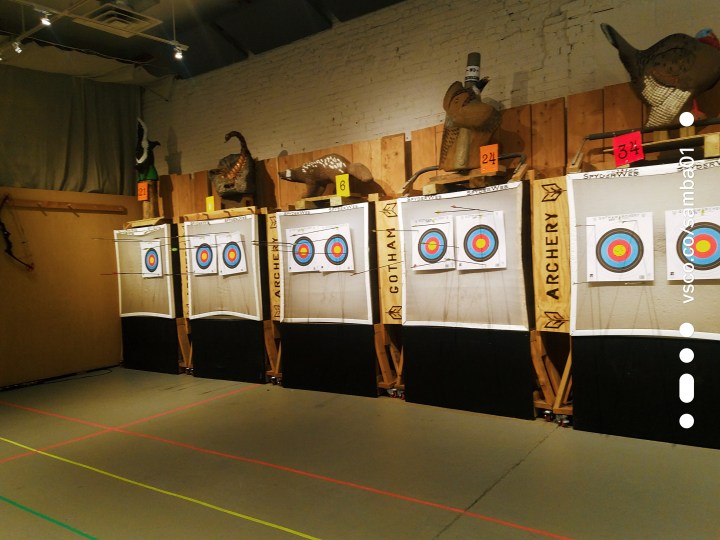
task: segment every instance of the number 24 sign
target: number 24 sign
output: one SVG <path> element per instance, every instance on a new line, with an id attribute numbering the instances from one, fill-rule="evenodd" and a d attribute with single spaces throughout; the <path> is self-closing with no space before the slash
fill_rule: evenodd
<path id="1" fill-rule="evenodd" d="M 644 159 L 644 153 L 642 145 L 642 134 L 638 131 L 627 133 L 613 138 L 613 147 L 616 167 L 628 164 L 640 160 Z"/>

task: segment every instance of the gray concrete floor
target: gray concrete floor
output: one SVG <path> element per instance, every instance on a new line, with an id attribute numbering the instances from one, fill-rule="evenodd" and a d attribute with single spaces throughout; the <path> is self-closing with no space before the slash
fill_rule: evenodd
<path id="1" fill-rule="evenodd" d="M 114 368 L 50 383 L 0 392 L 0 538 L 207 539 L 323 538 L 328 539 L 498 539 L 543 538 L 609 539 L 717 539 L 720 535 L 720 451 L 579 432 L 542 421 L 524 421 L 412 404 L 389 398 L 374 399 Z"/>

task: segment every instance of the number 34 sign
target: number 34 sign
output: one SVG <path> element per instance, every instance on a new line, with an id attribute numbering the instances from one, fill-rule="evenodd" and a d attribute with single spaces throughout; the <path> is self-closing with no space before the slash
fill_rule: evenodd
<path id="1" fill-rule="evenodd" d="M 613 137 L 613 146 L 616 168 L 639 160 L 644 159 L 644 153 L 642 145 L 642 136 L 640 130 Z"/>

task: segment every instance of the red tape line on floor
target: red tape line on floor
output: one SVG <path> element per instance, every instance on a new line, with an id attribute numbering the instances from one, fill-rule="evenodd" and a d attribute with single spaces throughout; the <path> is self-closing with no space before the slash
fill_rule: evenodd
<path id="1" fill-rule="evenodd" d="M 220 452 L 137 432 L 127 430 L 123 428 L 182 410 L 228 396 L 260 385 L 254 385 L 196 403 L 184 406 L 162 413 L 121 425 L 115 428 L 92 423 L 82 420 L 6 402 L 0 402 L 0 404 L 62 419 L 86 424 L 90 424 L 103 429 L 103 431 L 61 443 L 38 450 L 41 452 L 47 449 L 89 438 L 112 431 L 145 438 L 199 452 L 220 457 L 267 467 L 315 479 L 418 504 L 443 510 L 543 536 L 563 540 L 571 540 L 570 538 L 541 530 L 532 528 L 465 510 L 441 504 L 362 485 L 264 461 Z M 34 451 L 0 460 L 1 463 L 36 453 Z"/>

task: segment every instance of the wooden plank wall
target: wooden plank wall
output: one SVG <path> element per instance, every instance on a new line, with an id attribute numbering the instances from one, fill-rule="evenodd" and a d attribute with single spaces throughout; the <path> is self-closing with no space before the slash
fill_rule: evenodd
<path id="1" fill-rule="evenodd" d="M 527 163 L 539 179 L 565 175 L 567 165 L 581 147 L 583 151 L 582 170 L 595 170 L 614 167 L 613 155 L 602 152 L 602 147 L 611 146 L 611 140 L 582 142 L 585 136 L 590 134 L 639 127 L 647 117 L 647 110 L 627 82 L 599 89 L 542 102 L 503 110 L 500 125 L 490 142 L 499 144 L 501 154 L 524 153 Z M 405 182 L 413 172 L 438 163 L 443 129 L 442 123 L 412 131 L 408 144 L 402 134 L 261 160 L 256 162 L 256 184 L 255 205 L 271 210 L 286 210 L 305 194 L 305 185 L 278 179 L 278 172 L 301 165 L 330 153 L 339 153 L 351 161 L 365 164 L 373 172 L 374 182 L 352 186 L 352 191 L 362 194 L 377 193 L 391 197 L 399 194 Z M 187 213 L 205 211 L 205 197 L 212 193 L 206 170 L 194 174 L 173 175 L 170 183 L 161 179 L 161 213 L 167 217 L 175 217 Z M 720 114 L 720 84 L 697 100 L 702 110 L 712 117 Z M 436 173 L 422 174 L 413 187 L 419 191 Z M 720 132 L 720 125 L 701 128 L 700 133 Z M 512 169 L 519 163 L 517 158 L 503 164 Z M 335 192 L 332 184 L 326 188 L 326 195 Z M 645 135 L 647 141 L 653 135 Z"/>

